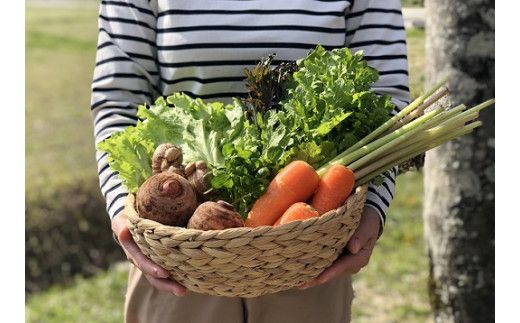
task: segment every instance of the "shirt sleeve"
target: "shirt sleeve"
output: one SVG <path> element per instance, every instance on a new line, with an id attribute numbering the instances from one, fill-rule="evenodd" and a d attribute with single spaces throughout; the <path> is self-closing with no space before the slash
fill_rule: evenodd
<path id="1" fill-rule="evenodd" d="M 346 14 L 346 45 L 354 52 L 362 50 L 370 66 L 378 70 L 380 77 L 378 81 L 374 84 L 373 89 L 376 93 L 390 95 L 396 107 L 392 113 L 394 115 L 408 104 L 410 100 L 409 87 L 406 36 L 401 8 L 400 0 L 353 0 L 350 11 Z M 383 226 L 386 220 L 386 214 L 394 195 L 397 166 L 383 174 L 383 183 L 378 186 L 370 182 L 367 194 L 366 207 L 374 208 L 379 215 Z"/>
<path id="2" fill-rule="evenodd" d="M 157 56 L 155 42 L 156 11 L 153 7 L 155 2 L 144 0 L 129 0 L 107 1 L 103 0 L 100 5 L 98 25 L 99 30 L 95 65 L 91 93 L 91 111 L 93 120 L 95 141 L 96 144 L 109 137 L 115 132 L 137 123 L 137 106 L 144 103 L 150 104 L 158 94 L 157 85 L 159 76 L 156 60 Z M 107 212 L 111 219 L 124 209 L 124 203 L 127 193 L 117 173 L 112 171 L 108 165 L 107 154 L 97 150 L 96 157 L 101 192 L 105 199 Z"/>

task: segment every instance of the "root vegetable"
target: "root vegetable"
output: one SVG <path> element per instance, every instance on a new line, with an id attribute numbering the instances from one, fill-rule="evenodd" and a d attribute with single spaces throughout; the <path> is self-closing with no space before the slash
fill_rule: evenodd
<path id="1" fill-rule="evenodd" d="M 141 186 L 136 195 L 136 205 L 139 215 L 144 218 L 153 220 L 166 225 L 177 226 L 186 226 L 187 222 L 197 207 L 197 200 L 196 195 L 190 183 L 183 177 L 175 173 L 169 172 L 164 172 L 150 176 Z"/>
<path id="2" fill-rule="evenodd" d="M 167 171 L 176 173 L 182 176 L 185 176 L 183 170 L 182 162 L 183 158 L 182 149 L 170 143 L 165 143 L 158 146 L 154 152 L 152 159 L 152 168 L 153 174 L 156 174 Z"/>
<path id="3" fill-rule="evenodd" d="M 318 211 L 308 204 L 304 202 L 297 202 L 290 206 L 279 219 L 275 222 L 274 226 L 281 225 L 294 221 L 301 221 L 315 217 L 317 217 L 320 215 Z"/>
<path id="4" fill-rule="evenodd" d="M 244 226 L 244 222 L 240 214 L 234 210 L 232 205 L 224 201 L 213 202 L 212 200 L 201 204 L 195 211 L 188 223 L 187 227 L 192 229 L 209 230 L 220 230 L 224 229 Z"/>
<path id="5" fill-rule="evenodd" d="M 324 175 L 321 179 L 317 190 L 312 199 L 311 205 L 318 211 L 320 215 L 337 208 L 343 204 L 352 191 L 355 183 L 355 177 L 353 171 L 342 165 L 338 164 L 334 164 Z"/>
<path id="6" fill-rule="evenodd" d="M 199 199 L 199 200 L 203 200 L 205 192 L 210 188 L 209 170 L 205 161 L 199 161 L 195 162 L 191 162 L 186 165 L 185 170 L 185 175 L 188 180 L 192 185 Z"/>

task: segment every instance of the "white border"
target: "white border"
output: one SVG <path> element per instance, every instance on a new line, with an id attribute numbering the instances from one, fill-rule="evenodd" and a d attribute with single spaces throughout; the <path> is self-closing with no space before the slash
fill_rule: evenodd
<path id="1" fill-rule="evenodd" d="M 517 1 L 497 1 L 495 25 L 496 55 L 496 110 L 496 134 L 495 139 L 496 156 L 495 225 L 495 260 L 495 304 L 496 322 L 511 322 L 511 319 L 518 316 L 518 298 L 517 293 L 520 287 L 519 281 L 518 258 L 520 215 L 517 204 L 520 199 L 517 186 L 520 180 L 518 166 L 520 151 L 520 139 L 518 123 L 520 119 L 520 94 L 518 80 L 520 74 L 518 53 L 519 49 L 518 40 L 518 14 L 520 7 Z"/>
<path id="2" fill-rule="evenodd" d="M 0 235 L 0 241 L 3 246 L 1 268 L 1 282 L 4 292 L 0 294 L 0 302 L 3 315 L 9 322 L 20 322 L 24 321 L 25 278 L 24 274 L 25 270 L 24 262 L 25 256 L 25 235 L 24 230 L 25 222 L 24 199 L 25 189 L 25 124 L 24 120 L 25 112 L 25 71 L 24 52 L 25 36 L 24 1 L 13 1 L 5 4 L 5 13 L 0 21 L 0 27 L 2 31 L 2 77 L 0 77 L 0 84 L 2 103 L 2 122 L 0 127 L 2 172 L 2 182 L 0 194 L 5 222 Z"/>

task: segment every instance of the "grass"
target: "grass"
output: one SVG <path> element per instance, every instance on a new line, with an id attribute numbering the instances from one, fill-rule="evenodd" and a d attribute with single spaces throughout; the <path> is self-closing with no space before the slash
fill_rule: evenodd
<path id="1" fill-rule="evenodd" d="M 407 32 L 407 40 L 409 72 L 410 92 L 412 99 L 417 97 L 424 92 L 425 76 L 425 63 L 424 59 L 425 55 L 425 31 L 422 29 L 409 29 Z"/>
<path id="2" fill-rule="evenodd" d="M 65 322 L 87 323 L 91 322 L 104 323 L 123 322 L 123 303 L 127 280 L 128 267 L 126 263 L 114 265 L 109 271 L 90 279 L 76 277 L 74 287 L 64 289 L 57 287 L 52 288 L 38 295 L 31 297 L 26 308 L 26 322 L 38 323 Z"/>
<path id="3" fill-rule="evenodd" d="M 96 174 L 93 134 L 90 111 L 90 84 L 93 72 L 95 57 L 97 22 L 97 11 L 71 7 L 40 7 L 30 6 L 26 11 L 26 182 L 27 194 L 41 194 L 55 186 L 70 182 L 95 178 Z"/>
<path id="4" fill-rule="evenodd" d="M 26 184 L 28 196 L 51 194 L 57 186 L 84 181 L 97 181 L 90 110 L 90 85 L 94 64 L 96 42 L 97 20 L 96 2 L 91 1 L 81 6 L 56 7 L 28 5 L 26 12 Z M 427 263 L 422 236 L 421 201 L 422 191 L 422 178 L 419 173 L 404 175 L 398 178 L 397 194 L 389 213 L 384 235 L 380 239 L 372 257 L 370 265 L 354 278 L 356 296 L 353 306 L 354 322 L 431 322 L 426 290 Z M 126 285 L 127 265 L 120 265 L 90 279 L 77 277 L 71 287 L 64 288 L 57 286 L 40 293 L 32 294 L 26 301 L 26 322 L 121 322 L 124 290 Z M 412 97 L 416 97 L 422 90 L 424 82 L 424 30 L 409 30 L 407 34 L 410 70 L 410 86 Z"/>
<path id="5" fill-rule="evenodd" d="M 384 323 L 395 322 L 431 322 L 427 293 L 428 261 L 424 248 L 421 211 L 422 203 L 422 175 L 418 173 L 408 173 L 398 177 L 396 189 L 396 196 L 390 208 L 384 232 L 377 244 L 370 260 L 370 264 L 354 277 L 354 289 L 356 293 L 356 297 L 353 303 L 353 314 L 356 322 Z"/>
<path id="6" fill-rule="evenodd" d="M 424 0 L 401 0 L 401 3 L 402 7 L 424 7 Z"/>

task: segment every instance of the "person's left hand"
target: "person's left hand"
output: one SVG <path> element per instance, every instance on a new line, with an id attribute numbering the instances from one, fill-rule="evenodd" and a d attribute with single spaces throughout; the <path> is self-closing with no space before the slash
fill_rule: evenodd
<path id="1" fill-rule="evenodd" d="M 368 264 L 372 251 L 379 236 L 381 223 L 379 216 L 373 208 L 365 208 L 358 227 L 353 235 L 347 244 L 347 249 L 350 253 L 345 254 L 339 257 L 331 266 L 321 273 L 318 277 L 311 281 L 299 286 L 300 289 L 304 289 L 325 283 L 344 274 L 350 274 L 357 273 Z"/>

